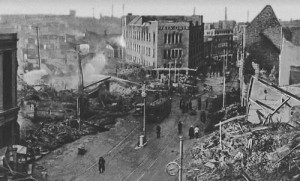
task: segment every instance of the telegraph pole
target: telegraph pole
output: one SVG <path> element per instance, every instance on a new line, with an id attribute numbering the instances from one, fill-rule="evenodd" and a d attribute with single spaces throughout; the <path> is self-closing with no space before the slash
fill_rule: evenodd
<path id="1" fill-rule="evenodd" d="M 37 40 L 37 44 L 38 58 L 38 65 L 39 69 L 41 69 L 41 65 L 40 50 L 39 35 L 39 28 L 40 27 L 36 26 Z"/>
<path id="2" fill-rule="evenodd" d="M 144 83 L 143 85 L 142 92 L 141 94 L 144 100 L 144 107 L 143 122 L 143 133 L 144 137 L 143 138 L 142 145 L 145 145 L 147 137 L 146 139 L 146 95 L 147 97 L 146 90 L 146 84 Z"/>
<path id="3" fill-rule="evenodd" d="M 223 61 L 223 109 L 225 113 L 224 120 L 226 120 L 226 64 L 228 56 L 228 50 L 227 50 L 225 55 L 226 55 L 224 60 Z M 220 119 L 219 133 L 220 135 L 219 142 L 220 140 L 220 149 L 222 149 L 222 120 Z"/>

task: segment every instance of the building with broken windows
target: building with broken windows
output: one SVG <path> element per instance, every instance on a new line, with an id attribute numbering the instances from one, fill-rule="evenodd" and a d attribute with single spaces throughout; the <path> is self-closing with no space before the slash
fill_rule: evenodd
<path id="1" fill-rule="evenodd" d="M 183 68 L 194 68 L 201 66 L 203 55 L 203 36 L 204 28 L 203 17 L 199 15 L 187 16 L 140 16 L 129 14 L 122 19 L 122 29 L 126 44 L 126 56 L 125 54 L 126 61 L 142 65 L 146 67 L 159 68 L 166 68 L 170 67 Z"/>
<path id="2" fill-rule="evenodd" d="M 271 6 L 267 5 L 252 21 L 250 24 L 248 24 L 243 32 L 243 40 L 240 48 L 242 55 L 239 59 L 237 64 L 240 68 L 241 95 L 242 104 L 245 100 L 247 94 L 248 84 L 252 75 L 256 75 L 256 76 L 280 86 L 284 86 L 292 84 L 299 83 L 298 79 L 300 70 L 298 61 L 299 59 L 298 51 L 296 47 L 299 46 L 300 31 L 296 28 L 283 26 L 277 18 Z"/>
<path id="3" fill-rule="evenodd" d="M 14 144 L 18 142 L 19 134 L 19 126 L 17 122 L 18 112 L 19 109 L 17 103 L 17 56 L 17 34 L 0 34 L 0 148 L 5 147 L 3 146 Z"/>

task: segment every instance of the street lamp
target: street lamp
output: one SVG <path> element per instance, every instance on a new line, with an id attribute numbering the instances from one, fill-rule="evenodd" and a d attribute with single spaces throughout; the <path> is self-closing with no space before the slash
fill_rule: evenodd
<path id="1" fill-rule="evenodd" d="M 144 108 L 143 123 L 143 133 L 144 137 L 143 144 L 145 144 L 146 140 L 146 97 L 147 95 L 146 90 L 146 86 L 144 82 L 141 95 L 143 97 L 144 101 Z"/>

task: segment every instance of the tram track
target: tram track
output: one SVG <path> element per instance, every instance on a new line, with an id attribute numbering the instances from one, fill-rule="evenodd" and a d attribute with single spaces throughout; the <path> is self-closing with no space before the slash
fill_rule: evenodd
<path id="1" fill-rule="evenodd" d="M 146 173 L 148 173 L 151 168 L 157 161 L 162 154 L 170 145 L 175 144 L 175 143 L 177 140 L 173 138 L 170 138 L 171 135 L 177 135 L 177 129 L 170 129 L 169 133 L 168 131 L 166 137 L 166 138 L 163 143 L 162 141 L 159 145 L 156 151 L 152 153 L 150 152 L 136 168 L 129 174 L 124 178 L 120 181 L 139 181 L 144 177 Z M 183 116 L 185 117 L 180 117 L 174 122 L 180 121 L 184 122 L 187 119 L 188 115 Z M 171 121 L 173 120 L 168 120 Z M 169 140 L 171 139 L 172 141 Z"/>

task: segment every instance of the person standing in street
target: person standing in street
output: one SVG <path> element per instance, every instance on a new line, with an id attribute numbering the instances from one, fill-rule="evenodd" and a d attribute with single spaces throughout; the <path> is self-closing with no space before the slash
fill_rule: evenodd
<path id="1" fill-rule="evenodd" d="M 156 128 L 157 138 L 160 138 L 161 130 L 161 128 L 158 124 Z"/>
<path id="2" fill-rule="evenodd" d="M 199 138 L 199 129 L 198 125 L 197 125 L 194 130 L 195 138 Z"/>
<path id="3" fill-rule="evenodd" d="M 192 110 L 192 101 L 190 99 L 188 105 L 189 110 Z"/>
<path id="4" fill-rule="evenodd" d="M 178 134 L 182 134 L 182 123 L 183 122 L 179 121 L 178 126 Z"/>
<path id="5" fill-rule="evenodd" d="M 179 106 L 181 110 L 183 107 L 183 99 L 181 97 L 180 101 L 180 105 Z"/>
<path id="6" fill-rule="evenodd" d="M 105 161 L 103 157 L 100 157 L 99 160 L 99 173 L 103 173 L 105 170 Z"/>
<path id="7" fill-rule="evenodd" d="M 189 138 L 192 139 L 194 138 L 194 129 L 192 125 L 191 125 L 189 129 Z"/>
<path id="8" fill-rule="evenodd" d="M 201 110 L 201 95 L 198 99 L 198 110 Z"/>
<path id="9" fill-rule="evenodd" d="M 209 103 L 208 98 L 205 100 L 206 104 L 206 109 L 208 109 L 208 105 Z"/>

